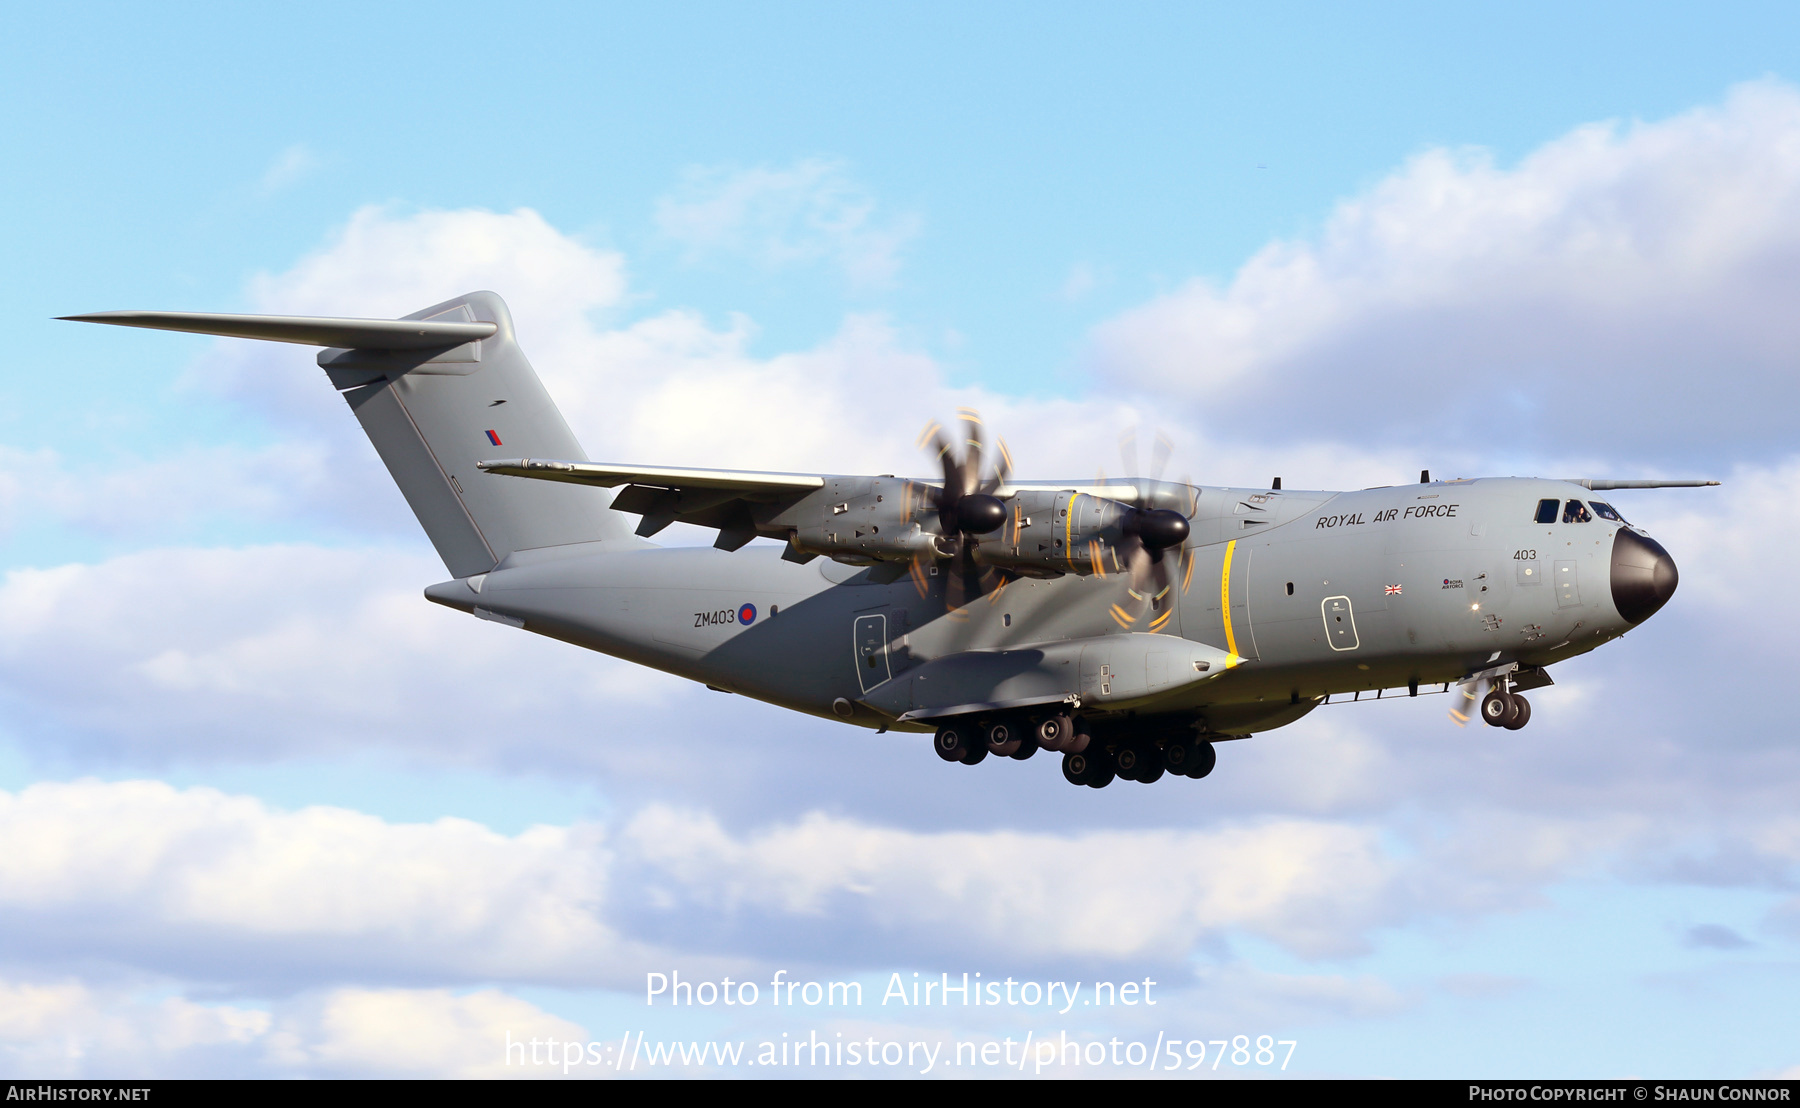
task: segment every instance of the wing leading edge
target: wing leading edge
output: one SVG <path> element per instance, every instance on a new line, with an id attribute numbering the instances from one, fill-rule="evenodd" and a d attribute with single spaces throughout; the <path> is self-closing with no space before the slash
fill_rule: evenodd
<path id="1" fill-rule="evenodd" d="M 892 556 L 909 563 L 915 553 L 928 551 L 919 532 L 920 515 L 936 503 L 937 482 L 890 477 L 867 477 L 612 464 L 525 458 L 479 462 L 480 469 L 489 474 L 618 489 L 612 509 L 642 516 L 635 533 L 647 539 L 676 522 L 719 530 L 714 546 L 735 551 L 757 536 L 787 541 L 789 559 L 804 562 L 819 553 L 846 554 L 855 565 Z M 1067 482 L 1016 482 L 996 490 L 1002 498 L 1033 492 L 1066 492 L 1135 503 L 1144 496 L 1137 484 L 1095 485 Z M 898 531 L 904 551 L 871 549 L 893 541 Z"/>

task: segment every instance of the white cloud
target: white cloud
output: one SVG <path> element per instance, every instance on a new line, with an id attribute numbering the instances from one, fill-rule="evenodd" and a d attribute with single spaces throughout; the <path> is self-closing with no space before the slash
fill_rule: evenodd
<path id="1" fill-rule="evenodd" d="M 900 250 L 920 230 L 917 216 L 878 217 L 876 200 L 850 178 L 841 162 L 809 158 L 786 167 L 760 167 L 737 170 L 717 167 L 689 169 L 677 189 L 657 202 L 656 221 L 660 231 L 697 258 L 721 255 L 746 259 L 772 270 L 827 261 L 839 267 L 853 287 L 879 287 L 893 282 L 900 265 Z"/>
<path id="2" fill-rule="evenodd" d="M 199 1004 L 179 996 L 151 998 L 120 988 L 95 988 L 76 978 L 49 980 L 0 980 L 0 1067 L 12 1074 L 29 1074 L 35 1077 L 113 1076 L 166 1076 L 210 1072 L 219 1075 L 221 1055 L 242 1054 L 271 1028 L 270 1014 L 260 1009 L 228 1004 Z"/>
<path id="3" fill-rule="evenodd" d="M 336 807 L 273 810 L 256 799 L 153 781 L 39 783 L 0 798 L 0 930 L 13 957 L 79 961 L 235 983 L 507 980 L 634 987 L 631 974 L 682 951 L 683 967 L 719 962 L 702 934 L 726 927 L 739 969 L 781 956 L 870 970 L 867 936 L 880 935 L 883 949 L 937 960 L 1179 966 L 1203 938 L 1242 930 L 1314 957 L 1359 949 L 1370 930 L 1409 908 L 1400 867 L 1370 830 L 1327 821 L 1264 820 L 1205 831 L 1030 833 L 915 832 L 820 813 L 735 836 L 705 813 L 650 804 L 614 834 L 599 825 L 539 826 L 509 837 L 462 819 L 400 825 Z M 790 937 L 807 936 L 803 955 Z"/>
<path id="4" fill-rule="evenodd" d="M 279 191 L 309 175 L 322 164 L 318 155 L 305 143 L 295 143 L 282 150 L 265 170 L 260 181 L 259 190 L 266 196 Z"/>
<path id="5" fill-rule="evenodd" d="M 928 473 L 934 466 L 913 444 L 919 428 L 965 404 L 982 409 L 992 430 L 1008 437 L 1023 473 L 1084 478 L 1121 469 L 1116 442 L 1119 430 L 1151 421 L 1169 431 L 1179 446 L 1169 472 L 1208 482 L 1262 485 L 1279 473 L 1291 487 L 1385 483 L 1419 465 L 1414 449 L 1337 443 L 1220 449 L 1201 425 L 1151 401 L 1124 395 L 1066 399 L 1012 398 L 975 388 L 949 389 L 935 360 L 908 345 L 883 315 L 853 314 L 815 347 L 758 358 L 749 352 L 756 325 L 742 316 L 717 327 L 691 311 L 673 310 L 610 327 L 595 317 L 619 310 L 627 301 L 623 257 L 564 236 L 534 212 L 430 211 L 404 215 L 373 207 L 360 210 L 329 241 L 285 272 L 259 276 L 252 285 L 253 308 L 274 313 L 398 316 L 469 290 L 493 288 L 509 298 L 523 346 L 591 457 L 603 460 L 835 472 Z M 190 447 L 97 472 L 44 453 L 0 452 L 0 524 L 44 516 L 108 536 L 160 537 L 201 525 L 256 528 L 287 520 L 424 547 L 416 524 L 350 412 L 326 382 L 309 348 L 222 339 L 187 375 L 186 386 L 224 395 L 254 412 L 271 438 L 255 447 Z M 1431 463 L 1447 464 L 1456 454 L 1438 450 Z"/>
<path id="6" fill-rule="evenodd" d="M 494 988 L 459 993 L 444 989 L 338 988 L 300 993 L 261 1007 L 240 1003 L 198 1002 L 169 992 L 167 981 L 94 983 L 75 977 L 46 980 L 0 979 L 0 1067 L 9 1073 L 51 1078 L 244 1077 L 422 1077 L 443 1078 L 564 1077 L 560 1067 L 526 1064 L 530 1055 L 515 1051 L 510 1066 L 505 1054 L 506 1039 L 587 1043 L 586 1032 L 579 1026 Z M 612 1075 L 585 1065 L 572 1067 L 569 1076 Z"/>
<path id="7" fill-rule="evenodd" d="M 565 982 L 605 980 L 639 952 L 599 921 L 609 859 L 596 829 L 540 827 L 509 838 L 465 820 L 443 819 L 431 824 L 394 824 L 344 809 L 316 807 L 281 813 L 251 798 L 147 782 L 40 784 L 0 797 L 0 890 L 13 957 L 33 949 L 41 958 L 72 957 L 164 972 L 200 962 L 197 973 L 224 981 L 309 982 L 325 979 L 396 980 L 424 973 L 442 981 L 493 976 Z"/>
<path id="8" fill-rule="evenodd" d="M 27 520 L 48 520 L 89 533 L 142 540 L 169 537 L 218 520 L 292 524 L 342 514 L 322 467 L 329 454 L 323 444 L 289 439 L 259 447 L 186 445 L 151 458 L 110 459 L 103 464 L 67 459 L 50 450 L 22 451 L 0 446 L 0 536 Z"/>
<path id="9" fill-rule="evenodd" d="M 634 711 L 660 707 L 685 684 L 624 663 L 469 618 L 423 601 L 420 588 L 444 573 L 430 558 L 380 548 L 349 551 L 312 547 L 263 547 L 242 550 L 162 548 L 94 564 L 13 570 L 0 582 L 0 694 L 33 725 L 30 741 L 47 749 L 160 766 L 175 758 L 258 760 L 381 744 L 450 756 L 517 760 L 523 749 L 538 766 L 607 758 L 606 746 L 596 747 L 592 717 L 603 705 L 620 729 L 633 727 Z"/>
<path id="10" fill-rule="evenodd" d="M 1731 451 L 1764 455 L 1792 448 L 1788 412 L 1800 398 L 1791 364 L 1800 343 L 1800 319 L 1790 308 L 1800 294 L 1800 91 L 1772 81 L 1738 87 L 1720 107 L 1697 109 L 1658 123 L 1584 126 L 1502 169 L 1483 151 L 1429 150 L 1363 194 L 1341 204 L 1313 239 L 1270 244 L 1245 263 L 1223 289 L 1199 280 L 1098 328 L 1093 355 L 1105 372 L 1149 391 L 1181 395 L 1229 416 L 1218 428 L 1242 437 L 1476 445 L 1490 456 L 1585 456 L 1662 471 Z"/>
<path id="11" fill-rule="evenodd" d="M 1087 262 L 1075 262 L 1070 268 L 1059 291 L 1059 298 L 1068 303 L 1074 303 L 1085 298 L 1096 289 L 1110 280 L 1111 274 L 1101 270 Z"/>
<path id="12" fill-rule="evenodd" d="M 444 989 L 337 989 L 288 1007 L 268 1041 L 267 1065 L 272 1069 L 316 1076 L 461 1078 L 565 1077 L 557 1066 L 527 1064 L 529 1054 L 515 1051 L 509 1064 L 505 1045 L 538 1039 L 585 1044 L 589 1039 L 583 1028 L 493 988 L 459 996 Z M 585 1053 L 578 1048 L 571 1056 L 584 1062 L 567 1070 L 567 1076 L 611 1076 L 588 1065 Z"/>
<path id="13" fill-rule="evenodd" d="M 809 917 L 916 950 L 931 935 L 967 930 L 963 943 L 972 952 L 996 942 L 1010 957 L 1032 961 L 1064 959 L 1165 963 L 1179 959 L 1207 933 L 1244 928 L 1309 955 L 1340 953 L 1360 947 L 1365 931 L 1395 910 L 1395 873 L 1371 832 L 1329 822 L 1275 821 L 1203 832 L 1153 831 L 1071 833 L 973 832 L 924 833 L 877 827 L 819 814 L 736 841 L 707 814 L 658 807 L 642 812 L 624 831 L 634 858 L 656 870 L 645 876 L 672 912 L 752 913 L 789 918 L 790 927 Z"/>

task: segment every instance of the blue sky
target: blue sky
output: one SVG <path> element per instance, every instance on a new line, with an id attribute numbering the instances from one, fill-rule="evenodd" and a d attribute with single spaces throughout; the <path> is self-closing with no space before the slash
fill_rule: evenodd
<path id="1" fill-rule="evenodd" d="M 1784 6 L 1287 9 L 964 7 L 601 8 L 324 5 L 273 14 L 234 6 L 11 7 L 0 110 L 0 259 L 13 361 L 0 386 L 0 791 L 0 1069 L 12 1075 L 498 1073 L 493 1042 L 508 1028 L 613 1040 L 627 1029 L 749 1037 L 879 1026 L 966 1037 L 1058 1029 L 1034 1018 L 866 1011 L 848 1022 L 647 1013 L 633 993 L 645 970 L 857 978 L 935 971 L 1168 981 L 1167 1031 L 1300 1039 L 1300 1074 L 1725 1076 L 1794 1072 L 1800 761 L 1780 693 L 1797 659 L 1769 595 L 1798 533 L 1793 304 L 1800 274 L 1800 17 Z M 1362 487 L 1414 472 L 1718 476 L 1724 488 L 1617 498 L 1681 563 L 1683 590 L 1657 621 L 1559 673 L 1530 730 L 1497 738 L 1450 727 L 1440 700 L 1331 709 L 1227 751 L 1207 782 L 1071 791 L 1043 758 L 1009 773 L 949 773 L 914 742 L 847 732 L 435 609 L 418 592 L 444 575 L 397 493 L 303 351 L 75 326 L 52 316 L 115 308 L 398 314 L 482 286 L 508 297 L 526 349 L 594 457 L 638 462 L 874 472 L 916 467 L 916 427 L 967 402 L 989 413 L 1030 473 L 1117 472 L 1120 429 L 1160 425 L 1178 444 L 1172 468 L 1202 482 Z M 1162 1026 L 1111 1015 L 1068 1027 L 1106 1035 Z"/>

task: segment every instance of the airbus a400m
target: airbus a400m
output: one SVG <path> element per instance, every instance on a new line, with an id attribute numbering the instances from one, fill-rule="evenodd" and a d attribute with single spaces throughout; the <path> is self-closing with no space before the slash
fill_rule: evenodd
<path id="1" fill-rule="evenodd" d="M 367 433 L 452 575 L 424 591 L 430 601 L 785 707 L 875 730 L 929 733 L 940 758 L 963 764 L 1056 751 L 1069 782 L 1090 786 L 1210 773 L 1217 743 L 1285 726 L 1329 700 L 1461 688 L 1452 716 L 1516 730 L 1531 718 L 1524 691 L 1552 683 L 1548 667 L 1617 638 L 1658 611 L 1674 594 L 1678 572 L 1667 550 L 1595 494 L 1616 488 L 1717 483 L 1499 478 L 1443 481 L 1343 492 L 1229 488 L 1138 478 L 1100 483 L 1016 480 L 1003 444 L 991 450 L 974 413 L 923 437 L 941 470 L 927 479 L 753 472 L 590 463 L 516 343 L 508 309 L 494 293 L 473 293 L 395 320 L 116 311 L 67 319 L 324 346 L 318 360 Z M 716 530 L 714 547 L 659 547 L 648 540 L 676 521 Z"/>

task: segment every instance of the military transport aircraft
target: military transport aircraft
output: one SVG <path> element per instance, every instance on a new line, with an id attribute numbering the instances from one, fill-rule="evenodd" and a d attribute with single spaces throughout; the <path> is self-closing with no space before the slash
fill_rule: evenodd
<path id="1" fill-rule="evenodd" d="M 429 601 L 799 711 L 869 728 L 930 733 L 941 758 L 973 766 L 991 754 L 1024 760 L 1040 749 L 1061 753 L 1064 777 L 1081 786 L 1209 774 L 1217 743 L 1290 724 L 1330 700 L 1462 688 L 1451 715 L 1465 722 L 1476 699 L 1486 724 L 1517 729 L 1531 717 L 1522 691 L 1551 684 L 1547 667 L 1616 639 L 1663 607 L 1678 583 L 1670 554 L 1594 492 L 1717 482 L 1464 479 L 1335 492 L 1210 487 L 1151 479 L 1082 482 L 1016 481 L 1003 443 L 990 450 L 978 418 L 964 411 L 955 436 L 933 427 L 922 438 L 942 467 L 936 479 L 753 472 L 590 463 L 521 351 L 502 298 L 479 291 L 394 320 L 114 311 L 65 319 L 322 346 L 318 361 L 359 420 L 453 577 L 424 590 Z M 662 548 L 646 540 L 676 521 L 717 530 L 713 548 Z"/>

